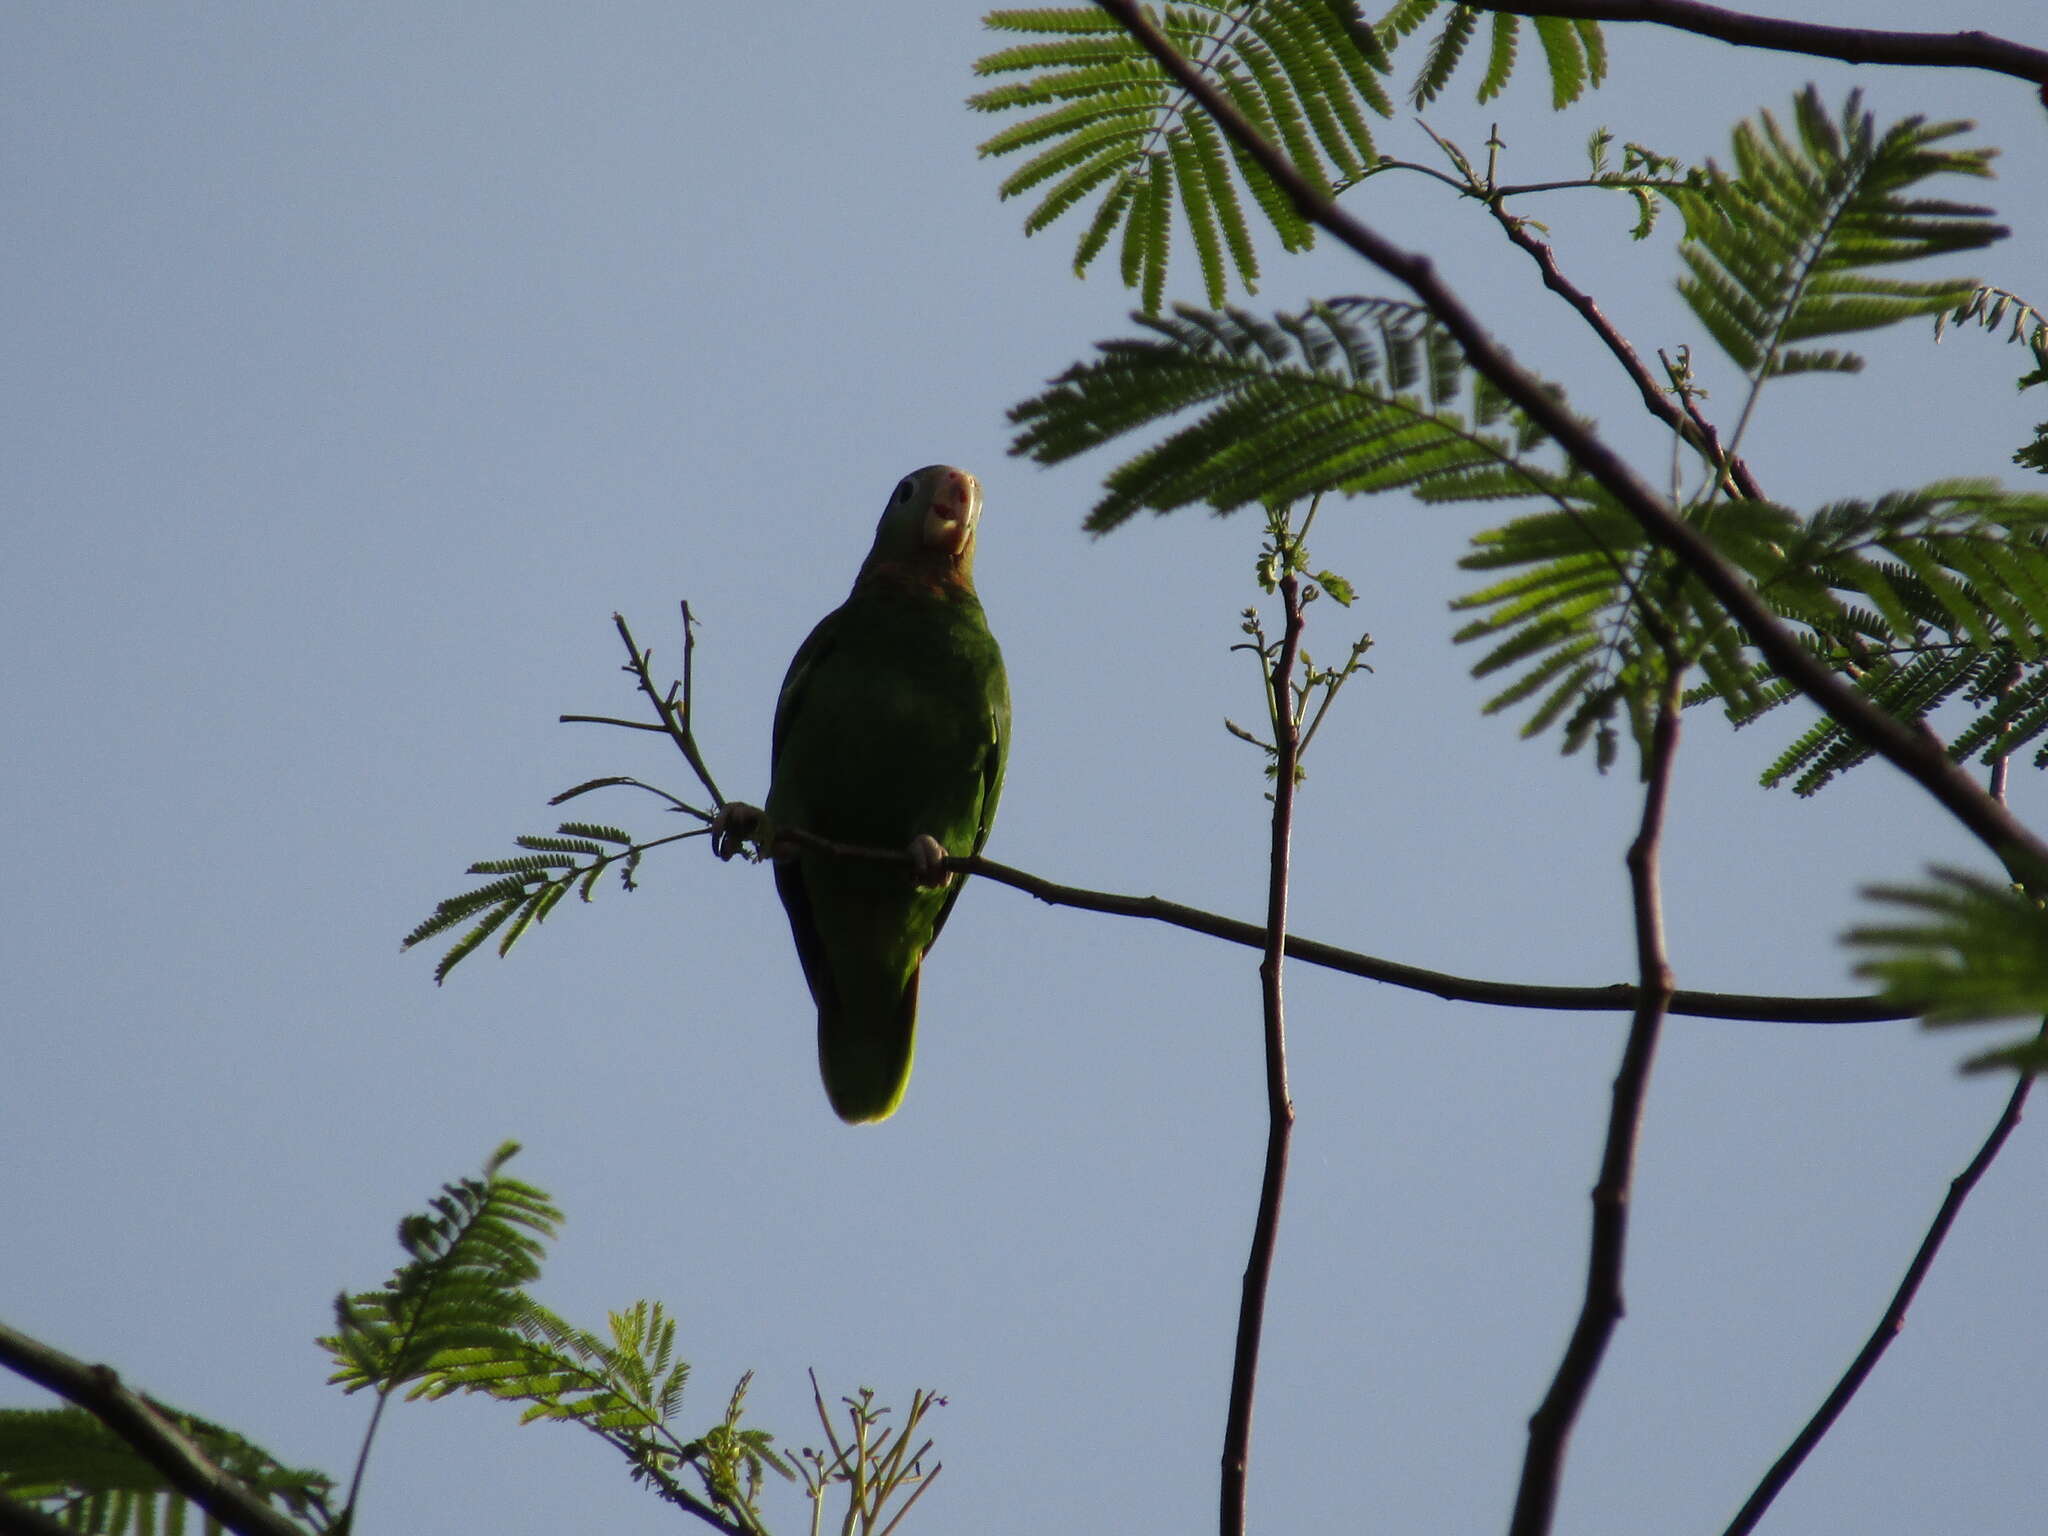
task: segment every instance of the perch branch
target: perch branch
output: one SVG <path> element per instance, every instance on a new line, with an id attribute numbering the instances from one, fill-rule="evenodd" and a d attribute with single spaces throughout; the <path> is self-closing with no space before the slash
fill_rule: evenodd
<path id="1" fill-rule="evenodd" d="M 1290 934 L 1286 939 L 1286 956 L 1309 964 L 1455 1001 L 1550 1011 L 1634 1011 L 1641 997 L 1635 985 L 1571 986 L 1492 981 L 1470 978 L 1387 960 Z M 1264 946 L 1265 928 L 1155 896 L 1136 896 L 1063 885 L 981 856 L 949 856 L 942 867 L 1013 888 L 1051 905 L 1159 922 L 1248 947 Z M 1906 1020 L 1918 1015 L 1875 996 L 1796 997 L 1675 990 L 1667 1013 L 1685 1016 L 1759 1022 L 1838 1024 Z M 907 852 L 839 843 L 796 828 L 782 827 L 776 835 L 832 855 L 911 867 Z"/>
<path id="2" fill-rule="evenodd" d="M 1493 981 L 1464 977 L 1387 960 L 1289 934 L 1286 940 L 1287 957 L 1320 967 L 1456 1001 L 1540 1010 L 1599 1012 L 1632 1011 L 1640 1004 L 1640 989 L 1634 985 L 1570 986 Z M 946 870 L 979 877 L 1019 890 L 1050 905 L 1159 922 L 1248 947 L 1263 948 L 1266 933 L 1261 925 L 1231 918 L 1154 896 L 1136 896 L 1063 885 L 981 856 L 946 858 Z M 1838 1024 L 1905 1020 L 1918 1014 L 1874 996 L 1793 997 L 1678 990 L 1672 994 L 1669 1014 L 1759 1022 Z M 911 866 L 904 850 L 871 848 L 835 842 L 797 828 L 782 827 L 778 836 L 835 856 Z"/>

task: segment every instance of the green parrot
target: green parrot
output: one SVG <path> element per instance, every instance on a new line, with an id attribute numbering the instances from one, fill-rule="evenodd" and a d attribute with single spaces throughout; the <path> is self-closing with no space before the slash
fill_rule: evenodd
<path id="1" fill-rule="evenodd" d="M 850 1124 L 883 1120 L 898 1108 L 911 1076 L 921 964 L 946 922 L 964 882 L 939 867 L 944 856 L 979 854 L 990 832 L 1002 784 L 1011 724 L 1006 671 L 973 585 L 972 570 L 982 491 L 976 476 L 951 466 L 931 465 L 909 474 L 895 486 L 848 600 L 816 625 L 791 662 L 776 707 L 765 819 L 778 889 L 817 1010 L 819 1067 L 833 1109 Z M 837 843 L 909 850 L 913 868 L 772 845 L 777 826 L 800 828 Z"/>

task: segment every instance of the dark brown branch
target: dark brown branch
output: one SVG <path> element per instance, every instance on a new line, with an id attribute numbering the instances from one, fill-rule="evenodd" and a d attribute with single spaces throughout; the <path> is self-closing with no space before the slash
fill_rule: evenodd
<path id="1" fill-rule="evenodd" d="M 77 1536 L 77 1529 L 62 1523 L 53 1516 L 36 1507 L 19 1502 L 0 1492 L 0 1536 Z"/>
<path id="2" fill-rule="evenodd" d="M 170 1485 L 238 1536 L 306 1536 L 307 1528 L 280 1513 L 214 1463 L 150 1401 L 125 1386 L 111 1366 L 87 1364 L 0 1323 L 0 1363 L 91 1413 L 164 1476 Z"/>
<path id="3" fill-rule="evenodd" d="M 1530 1420 L 1529 1442 L 1509 1536 L 1542 1536 L 1550 1530 L 1569 1436 L 1624 1307 L 1622 1282 L 1634 1163 L 1645 1095 L 1664 1016 L 1674 988 L 1665 947 L 1659 889 L 1660 843 L 1679 725 L 1682 673 L 1667 651 L 1667 677 L 1653 730 L 1641 824 L 1627 855 L 1642 999 L 1633 1017 L 1616 1081 L 1599 1179 L 1592 1193 L 1593 1219 L 1587 1281 L 1580 1315 L 1548 1393 Z"/>
<path id="4" fill-rule="evenodd" d="M 1690 0 L 1524 0 L 1523 4 L 1477 0 L 1479 9 L 1525 15 L 1626 22 L 1648 22 L 1702 35 L 1735 45 L 1811 55 L 1855 63 L 1982 69 L 2048 87 L 2048 52 L 1977 31 L 1938 33 L 1878 30 L 1800 22 L 1748 14 Z"/>
<path id="5" fill-rule="evenodd" d="M 1436 273 L 1433 262 L 1388 240 L 1341 209 L 1313 185 L 1175 50 L 1132 0 L 1095 0 L 1099 7 L 1119 21 L 1198 102 L 1225 133 L 1271 177 L 1303 216 L 1410 289 L 1457 340 L 1469 364 L 1514 402 L 1659 543 L 1677 555 L 1749 635 L 1750 641 L 1778 672 L 1864 743 L 1922 786 L 2024 881 L 2048 881 L 2048 846 L 1993 800 L 1948 756 L 1942 741 L 1923 725 L 1904 723 L 1877 706 L 1803 647 L 1794 632 L 1772 614 L 1741 572 L 1721 558 L 1701 532 L 1668 506 L 1624 460 L 1543 386 L 1542 380 L 1519 365 Z"/>
<path id="6" fill-rule="evenodd" d="M 1286 622 L 1267 682 L 1275 748 L 1269 864 L 1268 903 L 1260 970 L 1268 1131 L 1254 1232 L 1242 1284 L 1221 1467 L 1219 1528 L 1223 1536 L 1243 1536 L 1253 1411 L 1263 1322 L 1285 1185 L 1294 1114 L 1287 1078 L 1283 976 L 1289 884 L 1291 832 L 1300 744 L 1299 722 L 1293 704 L 1293 684 L 1303 627 L 1301 582 L 1291 569 L 1278 582 Z M 1292 560 L 1286 537 L 1280 537 L 1282 560 Z"/>
<path id="7" fill-rule="evenodd" d="M 1998 1120 L 1966 1168 L 1951 1181 L 1950 1187 L 1883 1316 L 1856 1357 L 1819 1408 L 1761 1480 L 1728 1528 L 1725 1536 L 1747 1536 L 1871 1374 L 1894 1338 L 1902 1331 L 1906 1313 L 1966 1199 L 1997 1156 L 2020 1119 L 2034 1078 L 2024 1073 L 2020 1075 Z M 2001 753 L 1992 763 L 1989 793 L 2004 803 L 2010 753 Z M 2016 669 L 2009 669 L 1998 691 L 2009 696 L 2017 678 Z M 2048 1040 L 2048 1020 L 2044 1020 L 2039 1037 Z"/>
<path id="8" fill-rule="evenodd" d="M 2020 1120 L 2033 1078 L 2021 1074 L 2000 1117 L 1970 1163 L 1951 1182 L 1946 1195 L 1885 1312 L 1854 1361 L 1819 1408 L 1757 1486 L 1729 1526 L 1725 1536 L 1747 1536 L 1817 1444 L 1823 1438 L 1903 1328 L 1906 1314 L 1963 1204 Z"/>
<path id="9" fill-rule="evenodd" d="M 1538 1010 L 1599 1012 L 1630 1011 L 1637 1007 L 1641 991 L 1634 985 L 1570 986 L 1490 981 L 1458 976 L 1375 957 L 1289 934 L 1285 953 L 1290 959 L 1455 1001 Z M 1017 889 L 1050 905 L 1159 922 L 1248 947 L 1264 947 L 1264 927 L 1154 896 L 1136 896 L 1062 885 L 987 858 L 953 856 L 943 867 Z M 1894 1021 L 1917 1017 L 1917 1013 L 1872 996 L 1792 997 L 1682 990 L 1674 992 L 1668 1012 L 1683 1016 L 1761 1022 L 1836 1024 Z M 833 855 L 911 866 L 907 852 L 838 843 L 795 828 L 777 828 L 777 835 Z"/>
<path id="10" fill-rule="evenodd" d="M 694 641 L 688 603 L 682 603 L 685 681 L 672 685 L 666 696 L 656 688 L 649 670 L 651 653 L 639 648 L 622 614 L 613 614 L 615 626 L 631 658 L 627 669 L 635 675 L 638 686 L 654 705 L 663 730 L 675 744 L 710 795 L 715 809 L 725 803 L 695 742 L 690 721 L 691 703 L 688 684 L 693 657 Z"/>
<path id="11" fill-rule="evenodd" d="M 1674 404 L 1670 391 L 1652 376 L 1628 340 L 1615 330 L 1593 298 L 1564 277 L 1549 246 L 1529 232 L 1527 221 L 1508 213 L 1502 204 L 1503 191 L 1487 202 L 1489 208 L 1511 242 L 1528 254 L 1538 267 L 1546 287 L 1564 299 L 1594 331 L 1636 385 L 1646 408 L 1712 464 L 1718 477 L 1724 471 L 1744 499 L 1762 500 L 1761 489 L 1740 457 L 1730 460 L 1720 441 L 1717 430 L 1688 394 Z"/>

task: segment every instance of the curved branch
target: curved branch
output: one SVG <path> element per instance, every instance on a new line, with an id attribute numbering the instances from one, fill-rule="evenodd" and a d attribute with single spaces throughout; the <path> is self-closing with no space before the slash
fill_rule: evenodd
<path id="1" fill-rule="evenodd" d="M 1819 1408 L 1762 1479 L 1729 1526 L 1724 1536 L 1747 1536 L 1868 1377 L 1903 1326 L 1906 1313 L 1963 1204 L 2020 1120 L 2034 1078 L 2024 1073 L 2018 1079 L 2001 1116 L 1972 1160 L 1955 1178 L 1884 1313 L 1857 1356 Z"/>
<path id="2" fill-rule="evenodd" d="M 1659 494 L 1532 373 L 1520 366 L 1440 277 L 1430 259 L 1399 246 L 1348 214 L 1322 193 L 1165 39 L 1133 0 L 1095 0 L 1098 6 L 1121 23 L 1189 91 L 1239 148 L 1262 167 L 1306 218 L 1414 292 L 1458 342 L 1468 363 L 1530 417 L 1656 541 L 1675 553 L 1748 634 L 1750 641 L 1783 677 L 1942 804 L 2025 884 L 2048 884 L 2048 845 L 1992 800 L 1947 753 L 1942 741 L 1922 725 L 1904 723 L 1872 702 L 1803 647 L 1792 629 L 1774 615 L 1739 570 L 1724 560 L 1699 530 L 1665 505 Z"/>
<path id="3" fill-rule="evenodd" d="M 170 1485 L 238 1536 L 307 1536 L 307 1528 L 278 1512 L 209 1459 L 152 1402 L 125 1386 L 111 1366 L 89 1365 L 0 1323 L 0 1363 L 91 1413 L 161 1473 Z"/>
<path id="4" fill-rule="evenodd" d="M 1718 475 L 1727 474 L 1743 498 L 1763 500 L 1762 490 L 1740 457 L 1731 458 L 1721 443 L 1716 428 L 1688 395 L 1676 403 L 1643 364 L 1630 342 L 1613 327 L 1592 297 L 1565 278 L 1550 246 L 1529 232 L 1528 221 L 1507 212 L 1502 201 L 1511 192 L 1504 188 L 1487 201 L 1487 206 L 1511 242 L 1535 261 L 1546 287 L 1566 301 L 1593 330 L 1635 384 L 1647 410 L 1703 456 Z"/>
<path id="5" fill-rule="evenodd" d="M 1580 1315 L 1550 1387 L 1529 1422 L 1529 1439 L 1509 1536 L 1545 1536 L 1551 1529 L 1568 1440 L 1624 1307 L 1622 1285 L 1629 1210 L 1642 1113 L 1655 1052 L 1674 986 L 1665 943 L 1660 891 L 1661 836 L 1679 730 L 1682 674 L 1667 644 L 1665 681 L 1653 730 L 1640 828 L 1627 853 L 1642 999 L 1634 1015 L 1612 1091 L 1612 1103 L 1599 1178 L 1592 1192 L 1593 1220 L 1588 1270 Z"/>
<path id="6" fill-rule="evenodd" d="M 1977 31 L 1939 33 L 1880 30 L 1791 21 L 1734 11 L 1692 0 L 1524 0 L 1520 3 L 1475 0 L 1478 9 L 1523 15 L 1624 22 L 1650 22 L 1741 46 L 1812 55 L 1854 63 L 1982 69 L 2048 87 L 2048 52 Z"/>
<path id="7" fill-rule="evenodd" d="M 1629 1012 L 1640 1004 L 1640 988 L 1624 983 L 1599 986 L 1570 986 L 1480 980 L 1396 962 L 1289 934 L 1284 945 L 1287 958 L 1449 1000 L 1546 1011 Z M 1137 896 L 1063 885 L 981 856 L 950 856 L 944 862 L 945 869 L 1005 885 L 1054 906 L 1154 921 L 1248 947 L 1264 948 L 1265 927 L 1154 896 Z M 1673 993 L 1668 1012 L 1676 1015 L 1742 1021 L 1809 1024 L 1838 1024 L 1901 1021 L 1919 1016 L 1876 996 L 1776 996 L 1680 990 Z M 911 866 L 907 852 L 839 843 L 796 828 L 782 827 L 775 835 L 834 856 Z"/>

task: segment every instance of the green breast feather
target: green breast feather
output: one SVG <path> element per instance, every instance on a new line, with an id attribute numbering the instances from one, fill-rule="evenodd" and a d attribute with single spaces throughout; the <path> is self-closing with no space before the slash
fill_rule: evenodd
<path id="1" fill-rule="evenodd" d="M 878 527 L 875 543 L 847 601 L 817 625 L 791 664 L 777 705 L 766 813 L 771 826 L 800 828 L 836 842 L 911 851 L 922 863 L 938 855 L 920 842 L 930 838 L 949 855 L 978 854 L 987 839 L 1001 787 L 1010 726 L 1005 669 L 971 582 L 981 489 L 972 475 L 947 466 L 929 466 L 897 485 Z M 836 1112 L 849 1123 L 884 1119 L 901 1104 L 912 1066 L 921 964 L 956 902 L 964 877 L 922 884 L 912 869 L 801 850 L 776 858 L 775 877 L 818 1014 L 818 1052 L 824 1086 Z"/>

